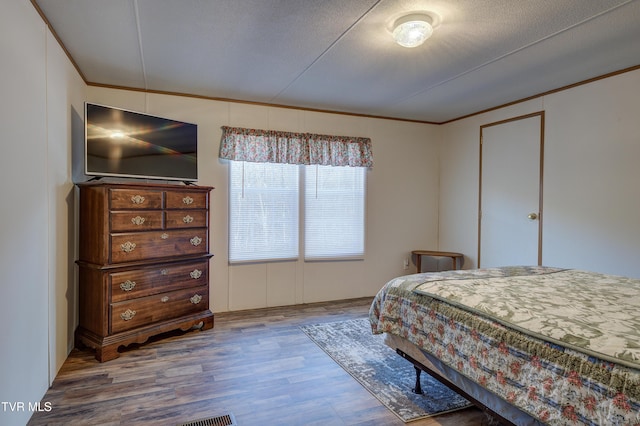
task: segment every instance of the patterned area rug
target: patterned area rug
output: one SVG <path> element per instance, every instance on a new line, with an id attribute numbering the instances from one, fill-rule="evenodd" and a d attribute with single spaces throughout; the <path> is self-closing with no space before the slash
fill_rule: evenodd
<path id="1" fill-rule="evenodd" d="M 421 384 L 424 395 L 414 394 L 411 389 L 415 386 L 415 370 L 412 364 L 398 355 L 383 342 L 383 335 L 373 335 L 367 318 L 304 326 L 300 327 L 310 338 L 346 371 L 350 374 L 384 405 L 405 422 L 409 422 L 428 417 L 465 408 L 472 404 L 427 374 L 421 374 Z"/>

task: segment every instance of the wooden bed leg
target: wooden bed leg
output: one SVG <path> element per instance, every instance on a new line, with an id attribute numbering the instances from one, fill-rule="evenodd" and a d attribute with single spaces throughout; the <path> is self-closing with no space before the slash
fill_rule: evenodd
<path id="1" fill-rule="evenodd" d="M 424 392 L 422 391 L 420 379 L 422 370 L 416 366 L 414 366 L 416 373 L 416 381 L 415 386 L 412 390 L 414 393 L 419 394 L 424 394 Z"/>

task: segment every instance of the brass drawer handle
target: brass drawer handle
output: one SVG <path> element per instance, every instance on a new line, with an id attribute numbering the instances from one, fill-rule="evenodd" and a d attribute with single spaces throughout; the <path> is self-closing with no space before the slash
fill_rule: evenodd
<path id="1" fill-rule="evenodd" d="M 121 319 L 125 321 L 129 321 L 130 320 L 136 315 L 136 311 L 135 310 L 127 309 L 125 312 L 120 314 Z"/>
<path id="2" fill-rule="evenodd" d="M 197 246 L 201 244 L 202 242 L 202 238 L 198 237 L 199 236 L 194 236 L 194 237 L 190 239 L 190 243 L 194 246 Z"/>
<path id="3" fill-rule="evenodd" d="M 146 198 L 140 195 L 135 195 L 131 197 L 131 202 L 138 205 L 144 203 L 145 199 Z"/>
<path id="4" fill-rule="evenodd" d="M 125 252 L 125 253 L 129 253 L 133 251 L 136 247 L 136 244 L 132 242 L 127 241 L 126 243 L 120 245 L 121 249 L 121 250 Z"/>
<path id="5" fill-rule="evenodd" d="M 190 272 L 190 274 L 191 278 L 195 279 L 199 279 L 202 275 L 202 271 L 198 270 L 199 269 L 194 269 L 194 270 Z"/>
<path id="6" fill-rule="evenodd" d="M 194 219 L 194 218 L 189 215 L 187 215 L 183 217 L 183 221 L 185 224 L 192 223 Z"/>
<path id="7" fill-rule="evenodd" d="M 201 302 L 202 298 L 203 297 L 198 294 L 196 294 L 190 298 L 190 302 L 193 304 L 197 304 Z"/>
<path id="8" fill-rule="evenodd" d="M 193 198 L 189 196 L 185 196 L 182 201 L 186 205 L 191 205 L 194 201 L 194 199 Z"/>
<path id="9" fill-rule="evenodd" d="M 164 303 L 165 303 L 169 301 L 169 297 L 167 296 L 165 296 L 161 298 L 161 302 Z"/>
<path id="10" fill-rule="evenodd" d="M 161 239 L 165 240 L 169 238 L 169 234 L 168 233 L 164 233 L 162 234 L 161 235 Z"/>
<path id="11" fill-rule="evenodd" d="M 127 292 L 132 290 L 135 288 L 136 284 L 136 282 L 135 281 L 127 280 L 124 282 L 120 283 L 120 287 L 122 290 Z"/>
<path id="12" fill-rule="evenodd" d="M 146 220 L 145 218 L 140 216 L 137 216 L 133 218 L 132 217 L 131 222 L 135 225 L 140 225 L 144 224 L 145 220 Z"/>

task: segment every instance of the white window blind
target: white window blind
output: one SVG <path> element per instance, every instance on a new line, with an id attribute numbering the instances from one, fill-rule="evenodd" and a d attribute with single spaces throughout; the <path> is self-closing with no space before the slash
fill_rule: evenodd
<path id="1" fill-rule="evenodd" d="M 298 258 L 299 246 L 298 238 L 299 230 L 299 170 L 297 165 L 273 163 L 258 163 L 230 161 L 230 182 L 229 255 L 229 262 L 294 259 Z"/>
<path id="2" fill-rule="evenodd" d="M 341 167 L 312 165 L 305 167 L 305 260 L 312 260 L 350 258 L 364 258 L 365 200 L 365 175 L 366 169 L 362 167 Z"/>

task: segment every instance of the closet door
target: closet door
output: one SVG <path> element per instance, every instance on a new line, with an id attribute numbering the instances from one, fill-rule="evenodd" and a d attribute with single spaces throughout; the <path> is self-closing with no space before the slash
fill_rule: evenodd
<path id="1" fill-rule="evenodd" d="M 480 138 L 480 178 L 478 267 L 487 267 L 523 265 L 539 265 L 541 261 L 541 246 L 542 178 L 544 114 L 541 112 L 481 126 Z"/>

